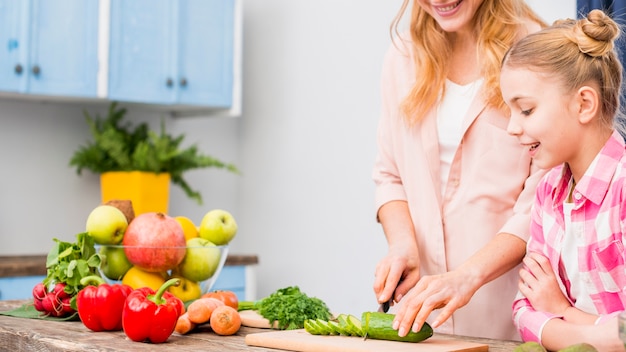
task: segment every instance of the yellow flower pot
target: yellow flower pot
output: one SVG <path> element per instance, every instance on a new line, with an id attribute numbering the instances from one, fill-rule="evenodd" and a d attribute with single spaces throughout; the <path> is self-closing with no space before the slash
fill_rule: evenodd
<path id="1" fill-rule="evenodd" d="M 135 216 L 147 212 L 157 212 L 168 213 L 170 178 L 169 173 L 161 173 L 157 174 L 149 172 L 134 171 L 126 172 L 107 172 L 100 175 L 102 204 L 113 199 L 124 200 L 131 200 Z"/>

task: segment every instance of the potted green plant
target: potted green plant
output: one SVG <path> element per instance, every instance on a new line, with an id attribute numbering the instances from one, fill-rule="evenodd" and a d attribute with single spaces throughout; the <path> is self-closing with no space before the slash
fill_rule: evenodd
<path id="1" fill-rule="evenodd" d="M 155 196 L 157 191 L 165 192 L 165 212 L 167 212 L 167 200 L 170 182 L 182 188 L 188 197 L 202 205 L 201 193 L 191 188 L 182 175 L 188 170 L 213 167 L 223 169 L 238 174 L 239 172 L 235 165 L 223 162 L 211 156 L 202 154 L 195 144 L 186 148 L 180 147 L 185 135 L 174 137 L 166 133 L 162 120 L 160 134 L 150 130 L 147 123 L 141 123 L 135 126 L 123 120 L 128 110 L 118 106 L 117 102 L 112 102 L 109 107 L 106 118 L 96 115 L 94 119 L 86 110 L 84 114 L 94 140 L 78 147 L 70 161 L 70 166 L 75 167 L 79 176 L 85 169 L 101 175 L 102 201 L 105 202 L 110 199 L 131 199 L 136 214 L 153 210 L 154 203 L 163 203 L 162 196 Z M 104 189 L 112 184 L 117 188 L 111 190 Z M 147 203 L 145 211 L 139 203 Z M 127 197 L 122 195 L 128 193 L 132 194 Z M 140 197 L 139 193 L 146 195 Z M 138 196 L 138 200 L 132 199 Z"/>

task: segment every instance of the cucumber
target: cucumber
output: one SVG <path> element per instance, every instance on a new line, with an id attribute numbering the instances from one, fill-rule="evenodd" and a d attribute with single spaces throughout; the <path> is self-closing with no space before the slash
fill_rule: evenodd
<path id="1" fill-rule="evenodd" d="M 313 335 L 320 335 L 320 332 L 315 323 L 310 319 L 306 319 L 304 322 L 304 330 Z"/>
<path id="2" fill-rule="evenodd" d="M 364 333 L 362 329 L 362 324 L 360 320 L 354 316 L 352 315 L 348 315 L 347 318 L 347 323 L 355 336 L 363 337 Z"/>
<path id="3" fill-rule="evenodd" d="M 340 327 L 338 322 L 336 321 L 328 321 L 327 324 L 335 333 L 335 335 L 338 335 L 349 336 L 345 330 Z"/>
<path id="4" fill-rule="evenodd" d="M 557 352 L 597 352 L 598 350 L 593 346 L 587 343 L 580 343 L 572 345 L 571 345 L 560 350 Z"/>
<path id="5" fill-rule="evenodd" d="M 338 333 L 330 326 L 328 321 L 318 318 L 315 320 L 323 335 L 338 335 Z"/>
<path id="6" fill-rule="evenodd" d="M 361 320 L 362 330 L 366 338 L 384 340 L 407 342 L 420 342 L 430 338 L 433 334 L 433 329 L 426 321 L 418 333 L 410 331 L 406 336 L 402 337 L 398 336 L 398 331 L 393 329 L 392 326 L 395 315 L 381 312 L 363 312 Z"/>
<path id="7" fill-rule="evenodd" d="M 521 344 L 516 347 L 513 352 L 547 352 L 547 351 L 542 345 L 538 343 L 533 341 L 529 341 Z"/>

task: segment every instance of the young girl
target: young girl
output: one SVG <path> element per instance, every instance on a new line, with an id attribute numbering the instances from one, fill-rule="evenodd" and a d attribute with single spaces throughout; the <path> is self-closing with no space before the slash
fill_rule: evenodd
<path id="1" fill-rule="evenodd" d="M 620 32 L 618 25 L 600 10 L 593 10 L 584 19 L 557 21 L 554 25 L 523 39 L 513 46 L 504 58 L 500 79 L 502 95 L 511 112 L 508 132 L 516 136 L 539 167 L 550 170 L 538 185 L 531 217 L 531 234 L 523 267 L 520 271 L 519 291 L 513 306 L 513 319 L 524 341 L 538 341 L 551 351 L 581 342 L 590 343 L 600 350 L 625 350 L 618 336 L 617 315 L 626 308 L 626 274 L 624 242 L 626 231 L 626 156 L 624 140 L 614 126 L 619 111 L 622 68 L 614 47 Z"/>

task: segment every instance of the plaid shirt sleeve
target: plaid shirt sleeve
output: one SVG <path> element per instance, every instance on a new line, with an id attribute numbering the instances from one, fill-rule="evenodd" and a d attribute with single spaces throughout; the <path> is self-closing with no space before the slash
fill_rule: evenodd
<path id="1" fill-rule="evenodd" d="M 519 290 L 513 304 L 513 320 L 523 341 L 533 341 L 541 343 L 541 333 L 545 325 L 549 320 L 562 317 L 544 312 L 536 311 Z M 542 226 L 542 203 L 542 195 L 550 194 L 551 186 L 547 180 L 551 174 L 548 174 L 538 185 L 534 203 L 531 214 L 530 237 L 527 246 L 527 252 L 535 252 L 544 253 L 545 249 L 545 243 Z"/>

